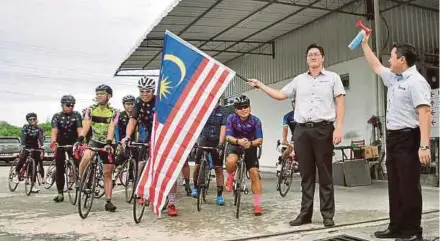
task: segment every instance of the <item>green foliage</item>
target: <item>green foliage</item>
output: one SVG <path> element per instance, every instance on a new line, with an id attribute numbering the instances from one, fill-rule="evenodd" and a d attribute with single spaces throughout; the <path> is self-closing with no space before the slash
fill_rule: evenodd
<path id="1" fill-rule="evenodd" d="M 21 137 L 21 133 L 22 127 L 15 126 L 8 123 L 4 121 L 0 121 L 0 136 L 12 136 Z M 42 126 L 42 127 L 44 131 L 44 135 L 46 136 L 50 136 L 51 134 L 51 124 L 49 123 L 44 123 L 39 125 Z"/>

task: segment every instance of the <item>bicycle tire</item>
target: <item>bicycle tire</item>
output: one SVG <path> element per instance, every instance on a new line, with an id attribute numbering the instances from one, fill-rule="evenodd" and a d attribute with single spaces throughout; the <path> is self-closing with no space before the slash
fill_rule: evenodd
<path id="1" fill-rule="evenodd" d="M 281 197 L 285 197 L 289 191 L 292 183 L 293 175 L 293 163 L 288 156 L 286 159 L 282 161 L 282 165 L 279 177 L 278 178 L 279 192 L 281 196 Z M 286 185 L 286 190 L 282 192 L 282 188 L 283 180 L 285 184 L 286 179 L 290 179 L 288 183 L 288 185 Z M 287 165 L 291 165 L 291 169 L 290 174 L 289 176 L 286 176 L 285 173 L 287 170 Z"/>
<path id="2" fill-rule="evenodd" d="M 70 203 L 73 205 L 75 205 L 77 201 L 78 195 L 78 184 L 77 186 L 78 180 L 78 173 L 75 165 L 73 161 L 70 159 L 69 161 L 68 159 L 68 163 L 66 166 L 65 174 L 66 178 L 65 183 L 66 183 L 67 191 L 69 198 Z M 70 179 L 68 173 L 72 173 L 73 180 L 71 180 Z M 69 168 L 70 170 L 72 172 L 69 172 Z M 73 190 L 72 188 L 73 185 Z"/>
<path id="3" fill-rule="evenodd" d="M 125 198 L 127 203 L 131 203 L 133 201 L 136 187 L 138 178 L 137 171 L 137 164 L 135 160 L 134 159 L 130 159 L 132 160 L 127 161 L 127 173 L 125 183 L 126 183 L 125 188 Z M 132 180 L 130 183 L 130 168 L 131 167 Z M 131 190 L 130 189 L 131 186 Z"/>
<path id="4" fill-rule="evenodd" d="M 238 183 L 239 183 L 238 187 L 236 190 L 236 217 L 238 220 L 239 216 L 240 210 L 241 194 L 243 190 L 243 181 L 246 170 L 244 168 L 244 160 L 242 160 L 241 163 L 239 173 Z"/>
<path id="5" fill-rule="evenodd" d="M 150 203 L 146 200 L 145 199 L 142 205 L 138 205 L 138 200 L 140 199 L 135 193 L 135 188 L 139 179 L 138 177 L 137 179 L 137 174 L 138 173 L 134 172 L 135 177 L 134 175 L 133 180 L 134 178 L 133 185 L 133 190 L 131 198 L 133 202 L 133 218 L 136 224 L 140 223 L 142 219 L 145 209 L 145 207 Z M 141 211 L 139 215 L 137 215 L 137 209 L 141 207 Z M 136 170 L 137 168 L 136 164 L 133 168 L 133 170 Z"/>
<path id="6" fill-rule="evenodd" d="M 203 194 L 205 191 L 205 170 L 207 161 L 206 160 L 204 156 L 201 162 L 199 170 L 197 182 L 199 189 L 197 197 L 197 210 L 200 212 L 202 204 Z"/>
<path id="7" fill-rule="evenodd" d="M 11 165 L 11 166 L 8 179 L 8 186 L 10 191 L 13 192 L 15 191 L 18 186 L 19 183 L 15 183 L 13 180 L 14 176 L 16 176 L 16 174 L 15 170 L 17 163 L 18 165 L 18 160 L 15 160 Z M 19 178 L 18 176 L 17 178 Z"/>
<path id="8" fill-rule="evenodd" d="M 46 184 L 45 182 L 44 186 L 46 189 L 50 189 L 52 187 L 56 180 L 56 167 L 55 158 L 49 165 L 48 169 L 46 173 Z"/>
<path id="9" fill-rule="evenodd" d="M 78 195 L 78 212 L 81 218 L 83 219 L 87 218 L 87 217 L 90 212 L 95 196 L 95 189 L 97 185 L 96 173 L 95 164 L 90 162 L 89 162 L 86 167 L 83 173 L 83 175 L 81 179 L 80 187 Z M 82 206 L 83 203 L 82 200 L 83 195 L 86 195 L 86 201 L 89 197 L 90 199 L 90 205 L 87 207 L 83 207 L 87 209 L 83 213 Z M 92 178 L 91 183 L 91 188 L 90 192 L 88 196 L 88 198 L 85 192 L 85 190 L 89 181 L 89 178 Z M 84 206 L 86 203 L 85 201 Z"/>
<path id="10" fill-rule="evenodd" d="M 26 173 L 25 188 L 25 192 L 28 197 L 32 192 L 33 187 L 35 183 L 36 176 L 36 172 L 35 161 L 33 158 L 29 157 L 26 161 Z M 29 176 L 29 172 L 30 174 L 31 180 L 29 185 L 29 179 L 28 181 Z"/>

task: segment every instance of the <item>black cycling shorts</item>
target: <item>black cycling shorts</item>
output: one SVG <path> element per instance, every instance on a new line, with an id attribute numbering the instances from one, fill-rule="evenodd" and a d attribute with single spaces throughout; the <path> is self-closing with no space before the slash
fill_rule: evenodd
<path id="1" fill-rule="evenodd" d="M 214 167 L 223 167 L 223 155 L 221 156 L 219 155 L 218 150 L 205 150 L 209 153 L 210 153 L 213 160 Z M 219 141 L 200 141 L 199 146 L 201 146 L 217 148 L 219 143 L 217 142 Z M 197 148 L 196 156 L 196 160 L 195 162 L 196 164 L 200 164 L 201 162 L 201 157 L 204 150 L 200 148 Z"/>
<path id="2" fill-rule="evenodd" d="M 251 147 L 247 149 L 242 148 L 241 146 L 229 144 L 228 147 L 227 153 L 230 154 L 235 154 L 239 156 L 239 157 L 243 154 L 245 154 L 245 159 L 244 159 L 246 166 L 247 170 L 249 170 L 252 168 L 259 168 L 258 152 L 258 148 L 256 147 Z"/>
<path id="3" fill-rule="evenodd" d="M 103 164 L 114 164 L 114 156 L 113 158 L 109 158 L 109 153 L 105 152 L 99 152 L 101 151 L 97 152 L 97 153 L 103 162 Z M 90 140 L 88 144 L 88 146 L 98 148 L 103 148 L 107 145 L 100 143 L 96 142 L 92 140 Z M 110 155 L 112 155 L 111 153 Z"/>

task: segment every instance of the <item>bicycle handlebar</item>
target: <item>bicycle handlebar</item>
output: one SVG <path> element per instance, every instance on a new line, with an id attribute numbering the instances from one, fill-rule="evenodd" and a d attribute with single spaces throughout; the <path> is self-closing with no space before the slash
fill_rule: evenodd
<path id="1" fill-rule="evenodd" d="M 44 152 L 44 149 L 40 148 L 25 148 L 22 150 L 29 152 Z"/>

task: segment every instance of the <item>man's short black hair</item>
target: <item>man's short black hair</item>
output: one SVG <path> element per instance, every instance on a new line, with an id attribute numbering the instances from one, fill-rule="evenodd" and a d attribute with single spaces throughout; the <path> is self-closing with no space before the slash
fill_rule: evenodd
<path id="1" fill-rule="evenodd" d="M 322 46 L 320 46 L 315 43 L 314 43 L 308 46 L 305 55 L 306 53 L 306 57 L 310 49 L 315 48 L 316 48 L 321 52 L 319 53 L 323 56 L 325 56 L 324 50 Z"/>
<path id="2" fill-rule="evenodd" d="M 405 57 L 408 67 L 412 67 L 415 63 L 417 58 L 417 55 L 415 47 L 413 45 L 406 43 L 398 43 L 394 42 L 393 44 L 393 48 L 396 48 L 396 56 L 399 57 Z"/>

